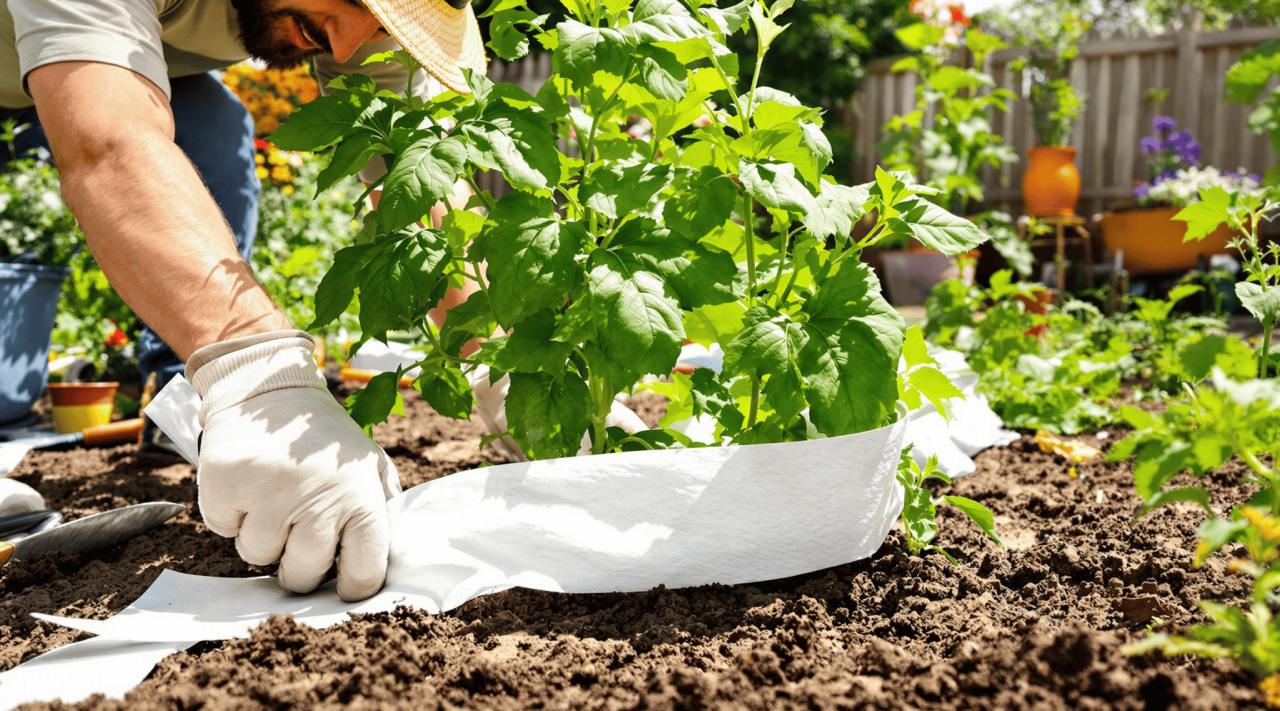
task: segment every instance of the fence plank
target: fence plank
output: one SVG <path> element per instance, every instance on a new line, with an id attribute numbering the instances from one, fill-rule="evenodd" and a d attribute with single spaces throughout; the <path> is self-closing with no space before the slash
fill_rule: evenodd
<path id="1" fill-rule="evenodd" d="M 1252 27 L 1213 32 L 1187 32 L 1155 37 L 1130 37 L 1086 40 L 1071 73 L 1072 84 L 1087 97 L 1087 109 L 1072 131 L 1072 143 L 1078 150 L 1083 186 L 1082 215 L 1108 207 L 1112 202 L 1130 197 L 1133 183 L 1145 179 L 1145 158 L 1138 149 L 1138 139 L 1149 132 L 1153 116 L 1167 113 L 1198 138 L 1204 147 L 1203 164 L 1230 171 L 1240 167 L 1263 174 L 1279 162 L 1266 141 L 1246 132 L 1247 108 L 1225 102 L 1224 74 L 1243 52 L 1265 41 L 1280 39 L 1280 27 Z M 903 106 L 901 98 L 914 96 L 904 90 L 913 76 L 889 74 L 892 58 L 870 63 L 864 89 L 857 99 L 856 145 L 859 153 L 853 180 L 869 180 L 878 161 L 873 149 L 884 122 L 893 114 L 910 110 L 910 100 Z M 1024 101 L 1016 101 L 1007 116 L 993 116 L 992 128 L 1022 157 L 1034 143 L 1030 109 Z M 1015 212 L 1020 206 L 1019 184 L 1026 165 L 1025 160 L 984 177 L 989 204 L 1002 207 L 1007 201 Z M 1026 52 L 1012 48 L 991 55 L 991 71 L 997 85 L 1019 92 L 1021 77 L 1009 69 L 1009 63 Z M 1165 103 L 1149 101 L 1152 90 L 1168 90 Z M 883 103 L 890 94 L 898 107 Z"/>

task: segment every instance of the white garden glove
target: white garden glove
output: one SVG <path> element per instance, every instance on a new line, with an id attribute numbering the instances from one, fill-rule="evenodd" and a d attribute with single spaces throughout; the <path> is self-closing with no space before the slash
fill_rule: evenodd
<path id="1" fill-rule="evenodd" d="M 509 376 L 505 376 L 491 384 L 489 367 L 481 365 L 474 368 L 467 374 L 476 398 L 476 411 L 489 434 L 506 432 L 508 428 L 505 412 L 505 401 L 509 387 Z M 634 412 L 621 402 L 615 400 L 606 419 L 606 427 L 618 427 L 632 434 L 649 428 Z M 503 436 L 492 443 L 495 449 L 513 461 L 527 461 L 527 457 L 516 442 L 508 436 Z M 584 436 L 578 455 L 591 454 L 591 446 L 589 434 Z"/>
<path id="2" fill-rule="evenodd" d="M 388 563 L 389 529 L 386 501 L 400 491 L 397 472 L 390 458 L 360 429 L 328 391 L 314 360 L 312 339 L 301 331 L 278 331 L 226 341 L 199 349 L 187 362 L 187 377 L 203 399 L 200 420 L 202 431 L 198 471 L 198 500 L 205 523 L 215 534 L 236 539 L 237 552 L 248 563 L 258 565 L 277 563 L 280 586 L 297 594 L 314 591 L 337 558 L 339 597 L 349 601 L 365 599 L 378 591 L 384 583 Z"/>

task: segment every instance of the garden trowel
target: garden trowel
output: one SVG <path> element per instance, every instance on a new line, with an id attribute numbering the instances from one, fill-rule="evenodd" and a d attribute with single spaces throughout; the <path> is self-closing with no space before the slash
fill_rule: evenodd
<path id="1" fill-rule="evenodd" d="M 11 560 L 20 560 L 41 554 L 57 552 L 74 555 L 110 546 L 141 534 L 161 524 L 184 510 L 184 505 L 168 502 L 148 502 L 103 512 L 51 527 L 29 535 L 0 542 L 0 568 Z"/>

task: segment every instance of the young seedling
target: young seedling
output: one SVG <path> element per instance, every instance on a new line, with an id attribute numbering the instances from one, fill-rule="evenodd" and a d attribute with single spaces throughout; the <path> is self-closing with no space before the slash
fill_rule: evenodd
<path id="1" fill-rule="evenodd" d="M 954 556 L 934 542 L 938 535 L 937 511 L 939 505 L 948 504 L 965 514 L 990 540 L 1003 547 L 995 529 L 994 516 L 986 506 L 974 500 L 954 495 L 936 496 L 924 485 L 932 479 L 950 487 L 954 481 L 938 469 L 936 457 L 930 457 L 922 469 L 911 454 L 911 446 L 902 452 L 897 477 L 904 490 L 904 502 L 901 517 L 907 552 L 914 556 L 919 556 L 928 551 L 936 551 L 952 563 L 958 562 Z"/>

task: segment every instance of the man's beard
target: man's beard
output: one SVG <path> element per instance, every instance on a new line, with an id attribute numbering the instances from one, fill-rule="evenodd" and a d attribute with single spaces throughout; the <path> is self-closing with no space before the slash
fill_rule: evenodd
<path id="1" fill-rule="evenodd" d="M 279 0 L 230 0 L 237 14 L 240 40 L 250 55 L 261 60 L 270 67 L 284 69 L 296 66 L 313 56 L 323 53 L 326 49 L 300 49 L 290 40 L 287 25 L 290 17 L 297 22 L 312 40 L 327 47 L 327 37 L 323 30 L 315 25 L 303 14 L 294 10 L 278 9 Z"/>

